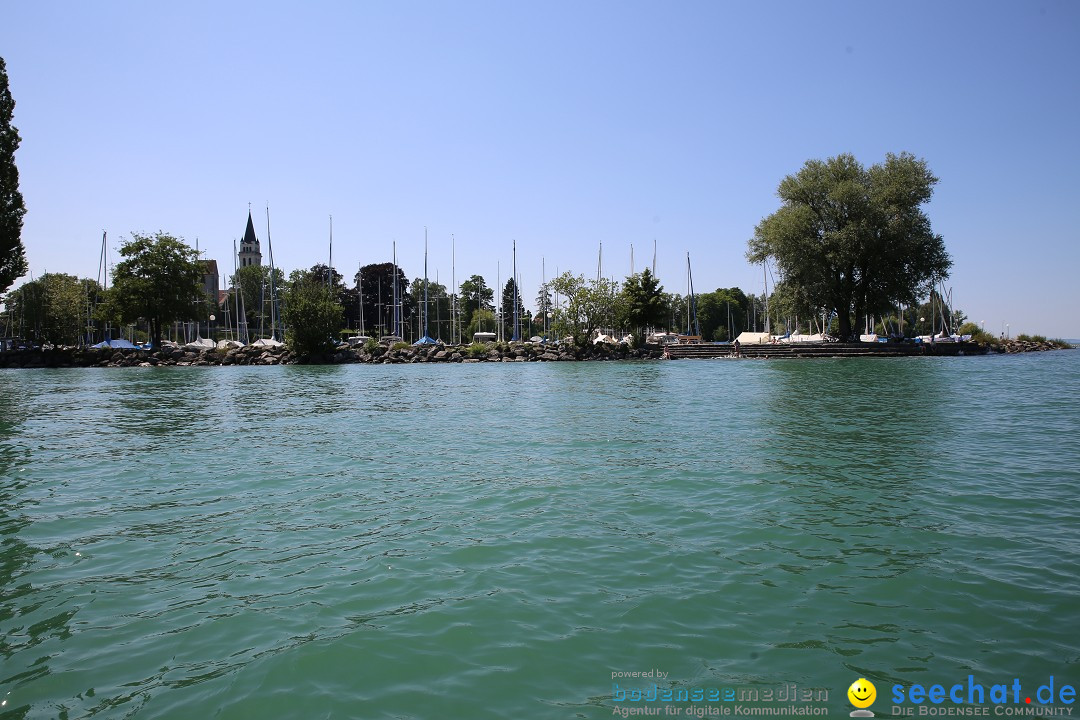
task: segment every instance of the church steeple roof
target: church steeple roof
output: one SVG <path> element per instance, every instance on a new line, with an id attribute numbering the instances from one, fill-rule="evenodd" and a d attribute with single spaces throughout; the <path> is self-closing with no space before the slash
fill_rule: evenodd
<path id="1" fill-rule="evenodd" d="M 247 220 L 247 224 L 244 237 L 242 242 L 245 244 L 257 244 L 257 239 L 255 234 L 251 212 L 249 208 L 249 215 Z"/>

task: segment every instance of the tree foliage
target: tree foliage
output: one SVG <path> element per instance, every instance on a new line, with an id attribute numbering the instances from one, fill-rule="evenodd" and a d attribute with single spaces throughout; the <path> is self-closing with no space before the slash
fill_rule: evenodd
<path id="1" fill-rule="evenodd" d="M 515 296 L 520 331 L 523 335 L 527 331 L 528 322 L 520 290 L 515 293 L 515 279 L 509 278 L 504 286 L 501 297 L 501 319 L 504 337 L 512 340 L 514 329 L 514 316 Z M 518 340 L 526 338 L 519 336 Z"/>
<path id="2" fill-rule="evenodd" d="M 587 281 L 580 275 L 576 276 L 568 271 L 550 281 L 551 289 L 565 298 L 565 303 L 553 311 L 553 327 L 557 337 L 572 336 L 576 344 L 582 344 L 590 338 L 595 330 L 599 329 L 606 323 L 614 324 L 616 302 L 615 285 L 610 279 L 604 278 Z"/>
<path id="3" fill-rule="evenodd" d="M 15 103 L 9 89 L 5 60 L 0 56 L 0 293 L 4 292 L 19 277 L 26 273 L 27 267 L 24 248 L 20 239 L 25 208 L 19 188 L 19 178 L 14 156 L 21 140 L 16 128 L 11 124 Z"/>
<path id="4" fill-rule="evenodd" d="M 293 351 L 303 355 L 318 353 L 332 348 L 334 339 L 343 321 L 343 308 L 336 300 L 333 290 L 328 284 L 324 265 L 322 273 L 317 268 L 310 271 L 295 270 L 291 273 L 287 287 L 283 295 L 282 312 L 286 330 L 286 342 Z"/>
<path id="5" fill-rule="evenodd" d="M 200 304 L 206 300 L 203 290 L 203 267 L 196 252 L 179 239 L 159 231 L 154 235 L 131 234 L 131 239 L 122 245 L 119 253 L 124 259 L 116 265 L 113 271 L 113 287 L 107 292 L 107 301 L 110 312 L 121 322 L 130 323 L 144 320 L 150 325 L 150 336 L 155 346 L 160 344 L 162 326 L 175 321 L 192 319 L 199 314 Z"/>
<path id="6" fill-rule="evenodd" d="M 913 304 L 931 289 L 936 280 L 947 276 L 951 263 L 941 236 L 933 233 L 921 206 L 930 200 L 936 180 L 925 161 L 905 153 L 887 155 L 885 162 L 865 169 L 850 153 L 825 160 L 808 160 L 800 171 L 783 179 L 777 191 L 783 206 L 760 222 L 749 244 L 748 259 L 756 263 L 773 258 L 783 278 L 808 305 L 837 311 L 840 336 L 850 338 L 854 320 L 866 314 L 882 314 L 899 302 Z"/>
<path id="7" fill-rule="evenodd" d="M 94 305 L 102 290 L 96 281 L 77 278 L 71 275 L 56 273 L 47 273 L 39 278 L 23 284 L 8 294 L 5 302 L 11 316 L 16 321 L 13 329 L 27 339 L 55 344 L 74 345 L 87 338 L 94 319 Z"/>
<path id="8" fill-rule="evenodd" d="M 647 329 L 659 327 L 664 323 L 667 313 L 663 290 L 657 279 L 647 267 L 642 272 L 629 276 L 624 283 L 618 298 L 618 309 L 617 316 L 620 325 L 631 330 L 638 346 L 643 345 L 646 337 Z"/>
<path id="9" fill-rule="evenodd" d="M 479 275 L 473 275 L 460 285 L 460 306 L 463 317 L 471 320 L 475 312 L 480 309 L 494 311 L 495 309 L 493 302 L 494 292 L 486 283 L 483 277 Z"/>
<path id="10" fill-rule="evenodd" d="M 359 292 L 362 296 L 362 300 L 365 332 L 370 335 L 377 336 L 394 334 L 393 321 L 393 308 L 395 276 L 393 262 L 364 265 L 353 278 Z M 402 269 L 398 266 L 396 280 L 398 291 L 398 300 L 404 312 L 412 306 L 412 299 L 409 291 L 409 282 Z M 400 318 L 407 323 L 407 316 Z"/>
<path id="11" fill-rule="evenodd" d="M 467 337 L 470 338 L 477 332 L 495 332 L 496 328 L 496 315 L 494 311 L 489 309 L 480 309 L 473 312 L 472 316 L 466 330 Z"/>
<path id="12" fill-rule="evenodd" d="M 359 296 L 356 288 L 346 286 L 344 282 L 344 276 L 335 269 L 330 268 L 326 263 L 320 263 L 311 267 L 308 272 L 316 279 L 321 278 L 324 283 L 329 282 L 332 295 L 337 303 L 342 306 L 344 327 L 359 329 Z"/>
<path id="13" fill-rule="evenodd" d="M 536 330 L 541 333 L 546 337 L 547 333 L 547 326 L 546 319 L 550 319 L 553 307 L 553 301 L 550 288 L 549 287 L 550 283 L 544 283 L 539 288 L 536 299 L 537 313 L 533 321 L 537 324 Z"/>
<path id="14" fill-rule="evenodd" d="M 426 316 L 427 326 L 426 333 L 433 338 L 442 338 L 449 330 L 450 305 L 446 287 L 440 283 L 428 279 L 426 291 L 427 301 Z M 409 291 L 410 305 L 407 315 L 412 319 L 412 327 L 419 325 L 417 340 L 424 332 L 425 310 L 424 306 L 425 296 L 425 279 L 417 278 L 412 281 Z"/>
<path id="15" fill-rule="evenodd" d="M 739 287 L 719 288 L 713 292 L 698 294 L 697 299 L 697 312 L 702 335 L 704 341 L 730 341 L 743 331 L 749 328 L 749 323 L 746 319 L 751 301 Z"/>
<path id="16" fill-rule="evenodd" d="M 269 331 L 271 324 L 271 310 L 272 288 L 275 296 L 283 292 L 285 284 L 283 271 L 279 268 L 275 268 L 272 277 L 269 265 L 249 265 L 238 268 L 232 279 L 233 288 L 240 288 L 249 337 L 261 331 Z M 236 312 L 235 299 L 232 299 L 232 311 Z"/>

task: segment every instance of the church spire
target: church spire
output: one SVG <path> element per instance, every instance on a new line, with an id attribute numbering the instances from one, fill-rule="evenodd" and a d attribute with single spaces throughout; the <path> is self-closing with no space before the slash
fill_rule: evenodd
<path id="1" fill-rule="evenodd" d="M 258 245 L 258 241 L 255 234 L 251 212 L 249 208 L 249 212 L 245 234 L 242 242 L 245 244 L 251 244 Z"/>
<path id="2" fill-rule="evenodd" d="M 245 233 L 240 246 L 240 251 L 238 254 L 239 263 L 241 267 L 245 267 L 249 265 L 261 265 L 261 261 L 262 257 L 260 249 L 260 245 L 255 233 L 250 207 L 249 211 Z"/>

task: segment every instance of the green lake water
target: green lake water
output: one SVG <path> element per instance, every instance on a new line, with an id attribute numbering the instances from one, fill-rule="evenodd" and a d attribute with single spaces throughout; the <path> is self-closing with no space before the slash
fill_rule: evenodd
<path id="1" fill-rule="evenodd" d="M 806 360 L 0 371 L 0 718 L 611 718 L 626 690 L 797 687 L 827 689 L 829 717 L 848 717 L 847 686 L 861 676 L 877 684 L 877 716 L 889 715 L 892 685 L 1023 682 L 1025 693 L 1048 680 L 1080 686 L 1080 351 L 998 357 Z M 680 717 L 723 702 L 667 703 Z M 612 674 L 660 670 L 665 678 L 612 678 Z"/>

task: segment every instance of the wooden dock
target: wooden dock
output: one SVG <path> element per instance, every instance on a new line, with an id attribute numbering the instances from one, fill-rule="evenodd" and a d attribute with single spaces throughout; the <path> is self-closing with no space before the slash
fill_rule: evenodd
<path id="1" fill-rule="evenodd" d="M 988 348 L 973 342 L 914 343 L 906 342 L 873 343 L 856 342 L 852 343 L 826 342 L 825 343 L 767 344 L 741 344 L 741 356 L 747 358 L 793 358 L 947 356 L 982 355 L 988 353 Z M 702 343 L 698 344 L 674 344 L 665 346 L 665 357 L 669 359 L 704 359 L 727 358 L 734 356 L 734 346 L 728 343 Z"/>

